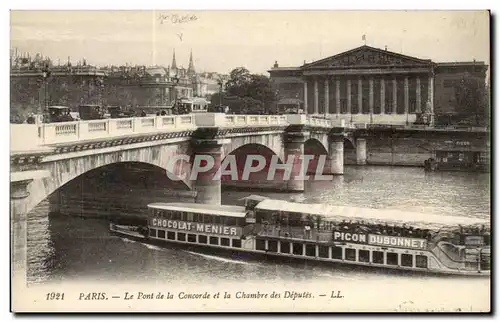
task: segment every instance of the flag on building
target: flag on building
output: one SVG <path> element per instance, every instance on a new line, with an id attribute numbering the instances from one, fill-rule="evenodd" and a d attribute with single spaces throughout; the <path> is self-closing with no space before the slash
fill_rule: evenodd
<path id="1" fill-rule="evenodd" d="M 362 40 L 365 41 L 366 41 L 366 36 L 364 33 L 362 36 Z"/>

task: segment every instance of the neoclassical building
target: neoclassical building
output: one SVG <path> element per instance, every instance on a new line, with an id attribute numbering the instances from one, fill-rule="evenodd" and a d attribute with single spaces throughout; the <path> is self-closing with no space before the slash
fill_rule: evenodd
<path id="1" fill-rule="evenodd" d="M 300 106 L 309 114 L 325 115 L 332 118 L 342 118 L 348 121 L 374 123 L 412 123 L 424 115 L 430 122 L 436 114 L 454 113 L 458 104 L 455 89 L 463 78 L 474 78 L 484 85 L 488 66 L 482 62 L 436 63 L 430 60 L 412 57 L 364 45 L 346 52 L 296 67 L 279 67 L 277 61 L 269 73 L 279 95 L 278 105 L 291 106 Z"/>

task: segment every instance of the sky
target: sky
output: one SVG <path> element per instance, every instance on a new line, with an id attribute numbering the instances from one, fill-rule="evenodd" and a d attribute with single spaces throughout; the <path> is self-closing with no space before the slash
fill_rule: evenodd
<path id="1" fill-rule="evenodd" d="M 23 52 L 40 53 L 62 63 L 70 58 L 73 64 L 85 58 L 89 64 L 101 66 L 111 64 L 170 65 L 174 48 L 176 53 L 177 64 L 187 68 L 191 49 L 197 71 L 210 71 L 227 73 L 234 68 L 242 66 L 254 73 L 266 73 L 276 61 L 282 66 L 297 66 L 346 51 L 363 45 L 362 35 L 366 35 L 366 44 L 391 51 L 423 59 L 431 59 L 436 62 L 471 61 L 475 59 L 489 64 L 490 44 L 488 11 L 168 11 L 11 11 L 11 47 Z"/>

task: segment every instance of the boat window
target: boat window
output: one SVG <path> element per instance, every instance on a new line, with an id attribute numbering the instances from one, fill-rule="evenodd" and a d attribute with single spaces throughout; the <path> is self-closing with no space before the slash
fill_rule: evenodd
<path id="1" fill-rule="evenodd" d="M 316 255 L 316 245 L 308 244 L 306 246 L 306 256 L 315 257 Z"/>
<path id="2" fill-rule="evenodd" d="M 237 225 L 237 221 L 236 218 L 232 217 L 227 217 L 225 223 L 228 226 L 235 226 Z"/>
<path id="3" fill-rule="evenodd" d="M 378 264 L 384 264 L 384 253 L 380 251 L 373 251 L 372 254 L 372 262 Z"/>
<path id="4" fill-rule="evenodd" d="M 168 231 L 167 234 L 167 239 L 171 240 L 175 240 L 175 232 Z"/>
<path id="5" fill-rule="evenodd" d="M 177 240 L 180 241 L 186 241 L 186 234 L 184 233 L 177 233 Z"/>
<path id="6" fill-rule="evenodd" d="M 293 243 L 293 254 L 296 255 L 303 255 L 303 244 L 297 243 Z"/>
<path id="7" fill-rule="evenodd" d="M 278 242 L 275 240 L 269 240 L 268 243 L 268 251 L 273 252 L 277 252 Z"/>
<path id="8" fill-rule="evenodd" d="M 213 218 L 215 217 L 208 215 L 204 215 L 203 218 L 203 223 L 210 224 L 213 222 Z"/>
<path id="9" fill-rule="evenodd" d="M 345 259 L 349 261 L 356 261 L 356 249 L 350 248 L 346 248 L 345 251 Z"/>
<path id="10" fill-rule="evenodd" d="M 265 245 L 265 240 L 261 239 L 257 239 L 256 242 L 256 249 L 259 250 L 264 251 L 266 250 Z"/>
<path id="11" fill-rule="evenodd" d="M 413 265 L 413 255 L 409 254 L 402 254 L 401 257 L 401 266 L 408 267 L 412 267 Z"/>
<path id="12" fill-rule="evenodd" d="M 176 212 L 172 212 L 172 220 L 180 220 L 181 215 L 179 214 L 181 213 L 174 211 Z"/>
<path id="13" fill-rule="evenodd" d="M 165 238 L 165 231 L 163 230 L 158 230 L 158 238 L 166 239 Z"/>
<path id="14" fill-rule="evenodd" d="M 156 229 L 150 229 L 149 231 L 149 235 L 152 237 L 156 237 Z"/>
<path id="15" fill-rule="evenodd" d="M 325 258 L 329 258 L 329 248 L 326 246 L 318 246 L 318 253 L 319 257 Z"/>
<path id="16" fill-rule="evenodd" d="M 420 255 L 416 255 L 416 267 L 421 268 L 428 268 L 428 260 L 427 256 Z"/>
<path id="17" fill-rule="evenodd" d="M 180 220 L 182 221 L 186 221 L 187 217 L 187 213 L 185 212 L 181 212 L 181 214 L 180 212 L 181 216 Z"/>
<path id="18" fill-rule="evenodd" d="M 232 246 L 237 248 L 241 248 L 241 240 L 239 239 L 232 239 Z"/>
<path id="19" fill-rule="evenodd" d="M 236 226 L 244 226 L 246 222 L 246 219 L 244 218 L 236 218 Z"/>
<path id="20" fill-rule="evenodd" d="M 168 219 L 166 220 L 170 220 L 172 216 L 172 213 L 170 211 L 166 211 L 164 212 L 163 213 L 163 218 Z"/>
<path id="21" fill-rule="evenodd" d="M 203 214 L 195 214 L 195 216 L 194 221 L 199 223 L 203 223 Z"/>
<path id="22" fill-rule="evenodd" d="M 207 244 L 208 240 L 208 239 L 206 235 L 198 235 L 198 243 L 205 244 Z"/>
<path id="23" fill-rule="evenodd" d="M 398 255 L 397 253 L 389 252 L 387 254 L 387 265 L 398 265 Z"/>
<path id="24" fill-rule="evenodd" d="M 192 243 L 196 243 L 196 235 L 194 234 L 188 234 L 188 242 Z"/>
<path id="25" fill-rule="evenodd" d="M 230 245 L 230 239 L 228 238 L 221 238 L 221 244 L 222 246 L 226 246 L 229 247 Z"/>
<path id="26" fill-rule="evenodd" d="M 366 263 L 370 261 L 369 256 L 369 251 L 367 250 L 359 250 L 358 257 L 360 262 L 364 262 Z"/>
<path id="27" fill-rule="evenodd" d="M 193 220 L 193 216 L 194 218 L 193 213 L 188 212 L 187 215 L 187 221 L 188 221 L 192 222 Z"/>
<path id="28" fill-rule="evenodd" d="M 219 242 L 218 237 L 211 236 L 209 240 L 211 245 L 219 245 Z"/>
<path id="29" fill-rule="evenodd" d="M 280 248 L 280 252 L 282 253 L 286 253 L 289 254 L 290 252 L 290 243 L 288 242 L 281 242 Z"/>
<path id="30" fill-rule="evenodd" d="M 336 246 L 332 247 L 332 258 L 335 259 L 341 259 L 343 258 L 343 254 L 342 249 L 341 247 L 334 247 Z"/>

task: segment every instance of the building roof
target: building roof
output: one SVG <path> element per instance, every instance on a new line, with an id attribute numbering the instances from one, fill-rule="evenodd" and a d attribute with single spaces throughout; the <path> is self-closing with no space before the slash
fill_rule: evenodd
<path id="1" fill-rule="evenodd" d="M 193 203 L 153 203 L 148 205 L 149 208 L 153 208 L 162 210 L 166 210 L 188 212 L 196 213 L 200 214 L 225 216 L 232 217 L 245 217 L 246 213 L 245 207 L 238 206 L 224 205 L 201 204 Z"/>
<path id="2" fill-rule="evenodd" d="M 166 76 L 167 74 L 165 68 L 161 67 L 151 67 L 146 69 L 146 73 L 151 76 L 159 75 L 162 76 Z"/>

